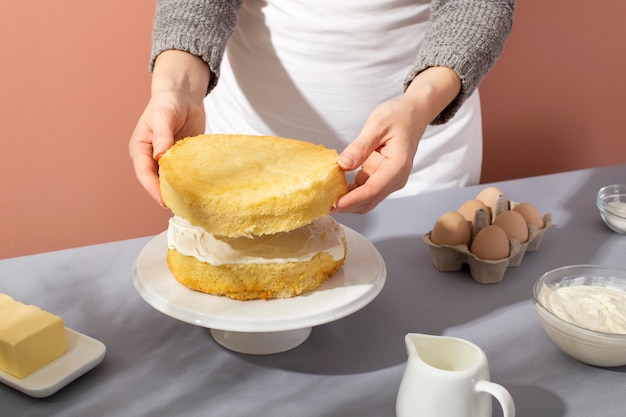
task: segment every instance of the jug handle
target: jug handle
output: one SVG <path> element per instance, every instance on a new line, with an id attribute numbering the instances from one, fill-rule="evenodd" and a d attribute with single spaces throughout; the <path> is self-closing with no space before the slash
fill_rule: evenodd
<path id="1" fill-rule="evenodd" d="M 515 407 L 513 399 L 509 392 L 502 386 L 493 382 L 484 380 L 481 380 L 476 383 L 475 388 L 476 392 L 485 392 L 491 395 L 497 399 L 501 406 L 503 411 L 503 417 L 515 417 Z"/>

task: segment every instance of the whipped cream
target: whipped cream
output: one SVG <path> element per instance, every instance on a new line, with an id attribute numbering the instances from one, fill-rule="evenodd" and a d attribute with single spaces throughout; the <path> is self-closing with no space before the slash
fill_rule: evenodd
<path id="1" fill-rule="evenodd" d="M 621 201 L 612 201 L 606 204 L 607 215 L 606 213 L 605 217 L 606 221 L 610 223 L 613 228 L 620 232 L 626 232 L 626 203 Z"/>
<path id="2" fill-rule="evenodd" d="M 543 305 L 557 316 L 575 325 L 600 332 L 626 334 L 626 291 L 614 288 L 594 286 L 568 286 L 555 289 L 544 288 L 541 301 Z"/>
<path id="3" fill-rule="evenodd" d="M 611 201 L 606 204 L 606 207 L 608 211 L 619 216 L 624 217 L 626 218 L 626 202 L 618 201 Z"/>
<path id="4" fill-rule="evenodd" d="M 343 242 L 344 232 L 340 225 L 330 216 L 324 216 L 303 227 L 288 232 L 252 237 L 242 237 L 236 238 L 214 235 L 178 216 L 170 218 L 167 234 L 168 249 L 174 249 L 186 256 L 192 256 L 203 262 L 209 263 L 215 266 L 226 264 L 251 264 L 301 262 L 311 260 L 318 252 L 329 252 L 336 261 L 343 258 L 345 254 Z"/>

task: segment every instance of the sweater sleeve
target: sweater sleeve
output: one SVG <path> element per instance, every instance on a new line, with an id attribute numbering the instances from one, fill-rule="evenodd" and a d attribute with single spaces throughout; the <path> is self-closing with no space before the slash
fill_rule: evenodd
<path id="1" fill-rule="evenodd" d="M 412 68 L 406 77 L 404 85 L 405 90 L 417 74 L 431 66 L 444 66 L 453 69 L 459 77 L 462 84 L 460 93 L 432 122 L 432 124 L 443 124 L 451 118 L 463 103 L 475 90 L 496 62 L 512 29 L 514 8 L 514 0 L 433 0 L 430 24 L 425 37 L 423 45 Z"/>
<path id="2" fill-rule="evenodd" d="M 163 51 L 173 49 L 185 51 L 197 56 L 206 61 L 213 75 L 207 93 L 215 87 L 220 75 L 220 67 L 227 42 L 235 29 L 237 22 L 237 14 L 243 0 L 158 0 L 153 21 L 152 42 L 152 48 L 149 68 L 152 72 L 157 56 Z"/>

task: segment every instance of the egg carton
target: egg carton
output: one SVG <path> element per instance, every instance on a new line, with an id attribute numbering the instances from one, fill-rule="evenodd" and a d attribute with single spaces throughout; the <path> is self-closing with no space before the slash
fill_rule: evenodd
<path id="1" fill-rule="evenodd" d="M 468 246 L 464 244 L 454 246 L 443 244 L 434 244 L 430 238 L 431 231 L 424 235 L 423 239 L 430 249 L 433 263 L 436 269 L 442 272 L 452 272 L 461 270 L 465 263 L 469 265 L 470 274 L 475 282 L 482 284 L 493 284 L 501 282 L 506 272 L 509 267 L 516 267 L 520 265 L 525 253 L 537 251 L 545 233 L 552 225 L 552 214 L 548 213 L 543 216 L 544 227 L 540 228 L 533 224 L 528 224 L 529 239 L 522 243 L 514 239 L 509 239 L 509 257 L 498 260 L 489 260 L 481 259 L 469 251 Z M 497 215 L 504 210 L 510 209 L 520 203 L 499 199 L 491 210 L 491 219 L 487 210 L 481 209 L 477 210 L 471 227 L 472 231 L 472 240 L 480 230 L 490 224 Z"/>

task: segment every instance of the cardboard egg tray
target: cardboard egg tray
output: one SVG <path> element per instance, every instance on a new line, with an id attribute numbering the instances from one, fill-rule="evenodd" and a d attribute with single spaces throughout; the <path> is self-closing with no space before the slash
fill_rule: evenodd
<path id="1" fill-rule="evenodd" d="M 552 226 L 552 215 L 548 213 L 543 216 L 544 227 L 540 229 L 534 224 L 528 224 L 529 237 L 527 241 L 523 243 L 513 239 L 509 239 L 509 257 L 498 260 L 489 260 L 481 259 L 469 251 L 468 245 L 451 246 L 443 244 L 439 245 L 432 242 L 430 238 L 431 230 L 423 236 L 423 240 L 430 248 L 433 263 L 436 269 L 442 272 L 452 272 L 461 270 L 464 264 L 468 264 L 471 276 L 475 282 L 482 284 L 493 284 L 501 282 L 508 267 L 519 267 L 526 252 L 533 252 L 538 250 L 546 230 Z M 491 220 L 486 210 L 481 209 L 476 211 L 475 218 L 471 226 L 472 232 L 472 239 L 483 228 L 490 224 L 493 219 L 501 212 L 512 208 L 519 203 L 510 201 L 500 198 L 492 210 Z"/>

